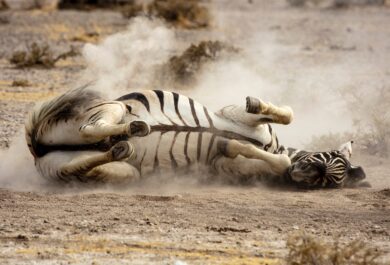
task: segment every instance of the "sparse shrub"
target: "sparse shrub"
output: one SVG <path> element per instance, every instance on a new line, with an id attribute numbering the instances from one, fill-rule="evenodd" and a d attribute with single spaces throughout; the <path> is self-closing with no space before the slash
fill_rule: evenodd
<path id="1" fill-rule="evenodd" d="M 291 6 L 298 7 L 302 7 L 306 5 L 306 4 L 310 4 L 316 6 L 322 3 L 324 1 L 322 0 L 287 0 L 287 1 Z"/>
<path id="2" fill-rule="evenodd" d="M 346 133 L 331 133 L 330 131 L 330 133 L 312 137 L 311 142 L 306 146 L 308 150 L 317 151 L 322 151 L 337 150 L 338 148 L 341 144 L 351 140 L 357 141 L 356 138 L 357 136 L 352 133 L 344 132 Z"/>
<path id="3" fill-rule="evenodd" d="M 347 7 L 351 5 L 383 5 L 385 2 L 385 0 L 334 0 L 333 3 L 333 7 L 338 8 L 342 8 Z"/>
<path id="4" fill-rule="evenodd" d="M 72 45 L 71 49 L 68 52 L 62 53 L 55 57 L 47 44 L 40 45 L 34 42 L 29 46 L 27 47 L 27 51 L 18 51 L 14 52 L 9 60 L 14 65 L 19 68 L 30 67 L 41 67 L 50 68 L 54 67 L 55 63 L 60 60 L 70 57 L 78 55 L 78 53 Z"/>
<path id="5" fill-rule="evenodd" d="M 73 9 L 90 10 L 98 8 L 109 8 L 114 9 L 119 8 L 126 5 L 130 5 L 134 3 L 136 1 L 132 0 L 61 0 L 60 3 L 59 7 L 63 9 Z"/>
<path id="6" fill-rule="evenodd" d="M 122 7 L 121 8 L 121 12 L 123 16 L 127 18 L 131 18 L 139 15 L 145 12 L 144 11 L 143 5 L 135 3 L 136 2 L 132 2 L 127 4 Z"/>
<path id="7" fill-rule="evenodd" d="M 69 40 L 77 42 L 92 43 L 97 43 L 99 40 L 100 36 L 99 32 L 94 31 L 92 32 L 82 32 L 79 34 L 74 36 Z"/>
<path id="8" fill-rule="evenodd" d="M 354 125 L 356 138 L 362 146 L 364 150 L 371 154 L 375 154 L 385 156 L 389 155 L 390 147 L 390 89 L 386 87 L 381 87 L 383 88 L 370 90 L 349 88 L 344 90 L 343 94 L 347 101 L 351 114 L 354 119 Z"/>
<path id="9" fill-rule="evenodd" d="M 390 89 L 385 87 L 378 89 L 373 89 L 369 90 L 350 87 L 342 90 L 342 94 L 345 99 L 350 115 L 353 120 L 353 127 L 351 131 L 343 133 L 330 133 L 318 136 L 314 136 L 311 141 L 307 146 L 308 149 L 316 151 L 334 149 L 340 144 L 353 139 L 356 144 L 354 148 L 372 155 L 377 155 L 387 157 L 390 153 Z"/>
<path id="10" fill-rule="evenodd" d="M 155 0 L 143 7 L 140 5 L 135 4 L 124 6 L 122 13 L 124 17 L 130 18 L 145 12 L 146 15 L 161 18 L 175 26 L 189 29 L 202 28 L 209 26 L 210 22 L 210 15 L 207 8 L 200 5 L 198 0 Z"/>
<path id="11" fill-rule="evenodd" d="M 205 64 L 215 61 L 227 55 L 231 55 L 238 52 L 238 49 L 225 43 L 218 41 L 203 41 L 196 45 L 193 44 L 188 48 L 179 56 L 174 56 L 170 58 L 167 64 L 162 67 L 162 77 L 164 82 L 177 87 L 186 87 L 196 82 L 196 76 L 202 69 Z"/>
<path id="12" fill-rule="evenodd" d="M 362 241 L 358 240 L 353 241 L 347 244 L 341 244 L 338 239 L 336 239 L 329 243 L 321 240 L 320 238 L 316 238 L 303 232 L 297 232 L 297 233 L 290 235 L 287 241 L 287 247 L 289 251 L 287 262 L 288 265 L 374 265 L 378 264 L 376 260 L 380 257 L 382 253 L 373 248 L 370 248 L 367 244 Z"/>
<path id="13" fill-rule="evenodd" d="M 288 3 L 292 6 L 296 7 L 300 7 L 305 5 L 306 0 L 287 0 Z"/>
<path id="14" fill-rule="evenodd" d="M 4 0 L 0 0 L 0 10 L 4 10 L 8 9 L 8 5 L 7 4 Z"/>
<path id="15" fill-rule="evenodd" d="M 24 79 L 17 79 L 13 81 L 12 86 L 16 87 L 19 86 L 23 87 L 30 86 L 30 82 L 29 84 L 28 80 Z"/>
<path id="16" fill-rule="evenodd" d="M 359 6 L 368 5 L 383 5 L 385 2 L 385 0 L 287 0 L 287 1 L 291 6 L 298 7 L 302 7 L 308 5 L 314 6 L 318 6 L 336 8 L 343 8 L 347 7 L 351 5 L 361 5 Z"/>

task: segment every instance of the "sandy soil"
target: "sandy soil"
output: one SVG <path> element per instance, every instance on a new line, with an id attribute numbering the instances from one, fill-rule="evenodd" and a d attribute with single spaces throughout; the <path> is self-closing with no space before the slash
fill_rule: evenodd
<path id="1" fill-rule="evenodd" d="M 302 229 L 328 241 L 338 236 L 343 243 L 359 238 L 385 252 L 383 263 L 390 263 L 390 199 L 389 160 L 357 154 L 354 161 L 365 168 L 373 188 L 314 191 L 303 191 L 266 188 L 262 186 L 252 187 L 240 187 L 175 184 L 153 185 L 142 184 L 130 189 L 76 189 L 44 188 L 40 191 L 28 192 L 0 189 L 0 264 L 107 264 L 120 262 L 126 264 L 179 264 L 183 261 L 193 264 L 280 264 L 288 252 L 284 243 L 289 234 Z M 251 30 L 270 36 L 277 32 L 278 42 L 289 56 L 278 59 L 283 71 L 294 72 L 297 65 L 307 68 L 339 61 L 361 62 L 362 66 L 354 65 L 356 83 L 374 85 L 388 84 L 390 69 L 390 27 L 390 9 L 377 7 L 353 8 L 345 10 L 318 9 L 314 8 L 294 9 L 285 6 L 283 1 L 254 1 L 252 5 L 244 1 L 213 1 L 212 5 L 216 7 L 216 23 L 223 21 L 225 26 L 198 32 L 178 31 L 179 40 L 186 44 L 199 39 L 221 37 L 239 44 Z M 86 32 L 96 32 L 102 37 L 125 28 L 127 21 L 117 13 L 98 11 L 89 12 L 67 11 L 48 13 L 38 11 L 0 12 L 0 97 L 0 146 L 7 149 L 11 139 L 19 130 L 28 111 L 36 100 L 43 99 L 67 90 L 86 65 L 81 56 L 61 62 L 53 69 L 14 69 L 7 60 L 11 54 L 33 40 L 49 42 L 57 52 L 67 50 L 70 44 L 79 47 L 84 44 L 73 39 Z M 12 87 L 12 82 L 17 79 L 28 79 L 29 87 Z M 234 27 L 238 20 L 248 29 L 246 33 Z M 375 62 L 377 67 L 368 71 L 364 64 Z"/>

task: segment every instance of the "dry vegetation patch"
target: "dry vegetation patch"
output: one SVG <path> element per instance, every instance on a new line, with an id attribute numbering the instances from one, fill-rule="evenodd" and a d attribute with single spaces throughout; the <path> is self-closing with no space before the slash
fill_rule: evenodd
<path id="1" fill-rule="evenodd" d="M 368 5 L 383 5 L 387 2 L 384 0 L 287 0 L 287 1 L 291 6 L 298 7 L 302 7 L 307 5 L 316 6 L 325 6 L 335 8 L 345 8 L 349 6 L 357 5 L 361 6 Z"/>
<path id="2" fill-rule="evenodd" d="M 4 0 L 0 0 L 0 10 L 4 10 L 8 9 L 8 6 Z"/>
<path id="3" fill-rule="evenodd" d="M 147 14 L 145 15 L 161 18 L 171 24 L 178 27 L 190 29 L 203 28 L 210 26 L 210 14 L 207 8 L 199 4 L 200 0 L 155 0 L 150 3 L 144 6 L 136 3 L 129 4 L 123 7 L 122 13 L 125 17 L 130 18 L 136 16 L 140 14 Z"/>
<path id="4" fill-rule="evenodd" d="M 299 232 L 289 236 L 287 241 L 287 245 L 289 252 L 287 259 L 288 265 L 378 265 L 377 260 L 382 254 L 381 252 L 373 248 L 371 248 L 364 242 L 357 240 L 351 242 L 347 244 L 341 244 L 337 239 L 330 243 L 321 240 L 303 232 Z"/>
<path id="5" fill-rule="evenodd" d="M 28 80 L 24 79 L 17 79 L 13 81 L 12 84 L 13 87 L 26 87 L 31 85 Z"/>
<path id="6" fill-rule="evenodd" d="M 54 67 L 56 63 L 60 60 L 64 59 L 78 55 L 78 53 L 72 45 L 70 50 L 55 56 L 47 44 L 38 44 L 34 42 L 29 46 L 28 46 L 26 51 L 17 51 L 13 53 L 10 59 L 9 58 L 10 63 L 14 64 L 17 68 L 32 67 L 39 67 L 50 68 Z"/>
<path id="7" fill-rule="evenodd" d="M 161 78 L 164 85 L 170 85 L 180 88 L 185 88 L 192 85 L 196 82 L 198 75 L 206 64 L 216 61 L 224 57 L 233 55 L 238 53 L 240 50 L 235 47 L 220 41 L 203 41 L 195 45 L 194 43 L 189 47 L 180 55 L 171 57 L 167 63 L 162 68 Z"/>

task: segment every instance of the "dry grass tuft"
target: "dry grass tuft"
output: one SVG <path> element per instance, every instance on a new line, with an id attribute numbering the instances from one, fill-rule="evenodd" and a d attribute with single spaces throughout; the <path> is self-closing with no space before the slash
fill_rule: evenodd
<path id="1" fill-rule="evenodd" d="M 12 86 L 15 87 L 25 87 L 30 86 L 30 82 L 29 84 L 28 80 L 24 79 L 17 79 L 13 81 Z"/>
<path id="2" fill-rule="evenodd" d="M 0 10 L 5 10 L 9 8 L 7 4 L 4 0 L 0 0 Z"/>
<path id="3" fill-rule="evenodd" d="M 95 31 L 91 31 L 93 32 L 83 32 L 75 36 L 70 39 L 71 41 L 87 43 L 97 43 L 100 39 L 100 33 Z"/>
<path id="4" fill-rule="evenodd" d="M 56 62 L 60 60 L 64 59 L 78 55 L 78 53 L 73 46 L 67 52 L 59 54 L 58 56 L 54 56 L 50 48 L 47 44 L 40 45 L 34 42 L 29 46 L 27 47 L 27 51 L 18 51 L 13 53 L 11 58 L 9 59 L 10 63 L 14 64 L 17 68 L 32 67 L 39 67 L 50 68 L 54 67 Z"/>
<path id="5" fill-rule="evenodd" d="M 184 88 L 193 85 L 196 81 L 198 73 L 202 71 L 202 69 L 206 64 L 220 59 L 224 56 L 232 55 L 238 53 L 239 49 L 219 41 L 203 41 L 196 45 L 193 44 L 180 55 L 171 57 L 167 64 L 163 65 L 162 75 L 165 85 L 172 85 L 179 88 Z"/>
<path id="6" fill-rule="evenodd" d="M 307 5 L 316 6 L 324 6 L 331 8 L 346 8 L 350 6 L 356 5 L 360 6 L 373 5 L 383 5 L 385 4 L 385 0 L 287 0 L 287 1 L 291 6 L 298 7 L 303 7 Z"/>
<path id="7" fill-rule="evenodd" d="M 368 247 L 364 242 L 357 240 L 351 242 L 345 245 L 340 244 L 338 240 L 336 240 L 332 243 L 328 243 L 303 232 L 299 232 L 288 237 L 287 244 L 289 251 L 287 259 L 287 264 L 290 265 L 375 265 L 379 263 L 375 262 L 382 253 L 375 249 Z"/>
<path id="8" fill-rule="evenodd" d="M 210 16 L 209 12 L 207 8 L 199 4 L 199 0 L 154 0 L 154 1 L 144 6 L 135 3 L 127 5 L 123 8 L 122 13 L 125 17 L 130 18 L 136 16 L 140 14 L 147 14 L 145 15 L 161 18 L 175 26 L 183 28 L 190 29 L 204 28 L 209 26 L 210 22 Z"/>

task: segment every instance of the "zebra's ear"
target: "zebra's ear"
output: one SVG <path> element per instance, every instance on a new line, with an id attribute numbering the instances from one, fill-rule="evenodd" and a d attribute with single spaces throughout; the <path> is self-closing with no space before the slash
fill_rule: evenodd
<path id="1" fill-rule="evenodd" d="M 340 146 L 338 150 L 349 160 L 352 154 L 352 145 L 353 141 L 349 141 L 345 143 Z"/>

